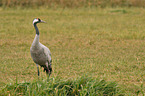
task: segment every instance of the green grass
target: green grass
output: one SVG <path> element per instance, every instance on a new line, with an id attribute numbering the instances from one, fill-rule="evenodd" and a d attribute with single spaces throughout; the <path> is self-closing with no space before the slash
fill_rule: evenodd
<path id="1" fill-rule="evenodd" d="M 49 47 L 52 53 L 53 65 L 53 72 L 50 78 L 57 78 L 55 77 L 63 78 L 63 80 L 70 78 L 77 78 L 82 76 L 86 74 L 91 77 L 100 79 L 101 80 L 116 82 L 124 89 L 125 94 L 130 95 L 142 95 L 145 91 L 145 39 L 145 16 L 145 9 L 141 8 L 106 8 L 104 9 L 96 8 L 62 9 L 61 8 L 55 9 L 48 9 L 44 8 L 36 9 L 11 9 L 3 10 L 1 7 L 0 12 L 0 21 L 1 19 L 0 28 L 0 68 L 0 86 L 9 85 L 10 82 L 17 81 L 20 85 L 24 80 L 24 86 L 31 85 L 34 81 L 38 79 L 37 74 L 37 70 L 36 66 L 32 60 L 30 54 L 30 47 L 33 40 L 35 36 L 35 31 L 32 24 L 33 19 L 38 17 L 43 20 L 47 22 L 46 24 L 40 24 L 38 25 L 40 32 L 40 42 Z M 40 78 L 46 80 L 45 74 L 41 69 Z M 6 91 L 2 92 L 6 94 Z"/>
<path id="2" fill-rule="evenodd" d="M 76 96 L 91 96 L 102 95 L 107 96 L 118 95 L 122 96 L 124 95 L 119 88 L 116 83 L 112 82 L 107 82 L 104 80 L 100 80 L 93 78 L 89 77 L 82 77 L 73 80 L 69 79 L 70 80 L 61 80 L 57 78 L 49 78 L 49 80 L 39 80 L 31 82 L 16 83 L 12 84 L 7 84 L 5 88 L 2 89 L 1 94 L 2 95 L 9 95 L 9 94 L 14 96 L 15 95 L 35 96 L 33 95 L 41 96 Z"/>

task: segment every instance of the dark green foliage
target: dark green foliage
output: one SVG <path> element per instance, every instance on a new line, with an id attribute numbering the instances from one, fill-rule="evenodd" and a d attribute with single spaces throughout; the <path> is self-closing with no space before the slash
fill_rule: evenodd
<path id="1" fill-rule="evenodd" d="M 47 95 L 54 96 L 52 95 L 59 96 L 94 96 L 99 95 L 108 96 L 119 95 L 123 95 L 115 82 L 107 82 L 104 80 L 100 80 L 95 78 L 87 77 L 80 77 L 82 78 L 64 80 L 56 78 L 57 79 L 51 78 L 48 80 L 40 80 L 31 82 L 17 83 L 17 82 L 13 84 L 8 84 L 1 90 L 0 95 L 9 95 L 7 94 L 14 95 L 21 95 L 32 96 L 37 95 L 42 96 Z"/>

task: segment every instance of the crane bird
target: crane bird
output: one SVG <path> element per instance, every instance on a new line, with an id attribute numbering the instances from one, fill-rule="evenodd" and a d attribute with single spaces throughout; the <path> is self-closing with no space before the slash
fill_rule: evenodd
<path id="1" fill-rule="evenodd" d="M 33 20 L 33 24 L 36 31 L 36 34 L 30 49 L 31 56 L 33 60 L 36 64 L 38 73 L 38 77 L 39 75 L 39 65 L 45 69 L 43 70 L 47 72 L 46 73 L 50 75 L 52 71 L 51 62 L 52 64 L 51 54 L 49 48 L 48 48 L 39 42 L 39 31 L 37 25 L 37 23 L 44 23 L 46 22 L 38 18 L 37 18 Z"/>

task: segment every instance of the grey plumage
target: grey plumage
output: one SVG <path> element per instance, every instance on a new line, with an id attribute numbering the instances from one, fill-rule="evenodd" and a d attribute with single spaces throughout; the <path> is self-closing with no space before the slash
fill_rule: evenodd
<path id="1" fill-rule="evenodd" d="M 34 62 L 36 63 L 38 72 L 38 77 L 39 75 L 39 66 L 37 65 L 39 65 L 45 69 L 43 70 L 47 72 L 46 73 L 50 75 L 52 71 L 51 62 L 52 64 L 51 54 L 49 48 L 48 48 L 39 42 L 39 31 L 37 25 L 37 23 L 45 22 L 43 21 L 38 18 L 36 19 L 34 19 L 33 22 L 34 27 L 36 31 L 36 35 L 33 41 L 32 45 L 30 49 L 31 56 Z"/>

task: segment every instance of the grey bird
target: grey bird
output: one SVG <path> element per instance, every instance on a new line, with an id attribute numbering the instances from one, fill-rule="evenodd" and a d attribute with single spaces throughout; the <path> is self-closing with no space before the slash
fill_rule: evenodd
<path id="1" fill-rule="evenodd" d="M 47 72 L 46 73 L 50 75 L 52 71 L 52 67 L 51 66 L 52 62 L 51 55 L 49 48 L 48 48 L 39 42 L 39 31 L 37 25 L 37 23 L 45 23 L 45 21 L 41 20 L 38 18 L 37 18 L 33 20 L 33 24 L 36 31 L 36 34 L 30 49 L 31 56 L 37 67 L 38 75 L 39 77 L 39 65 L 45 69 L 43 70 Z"/>

